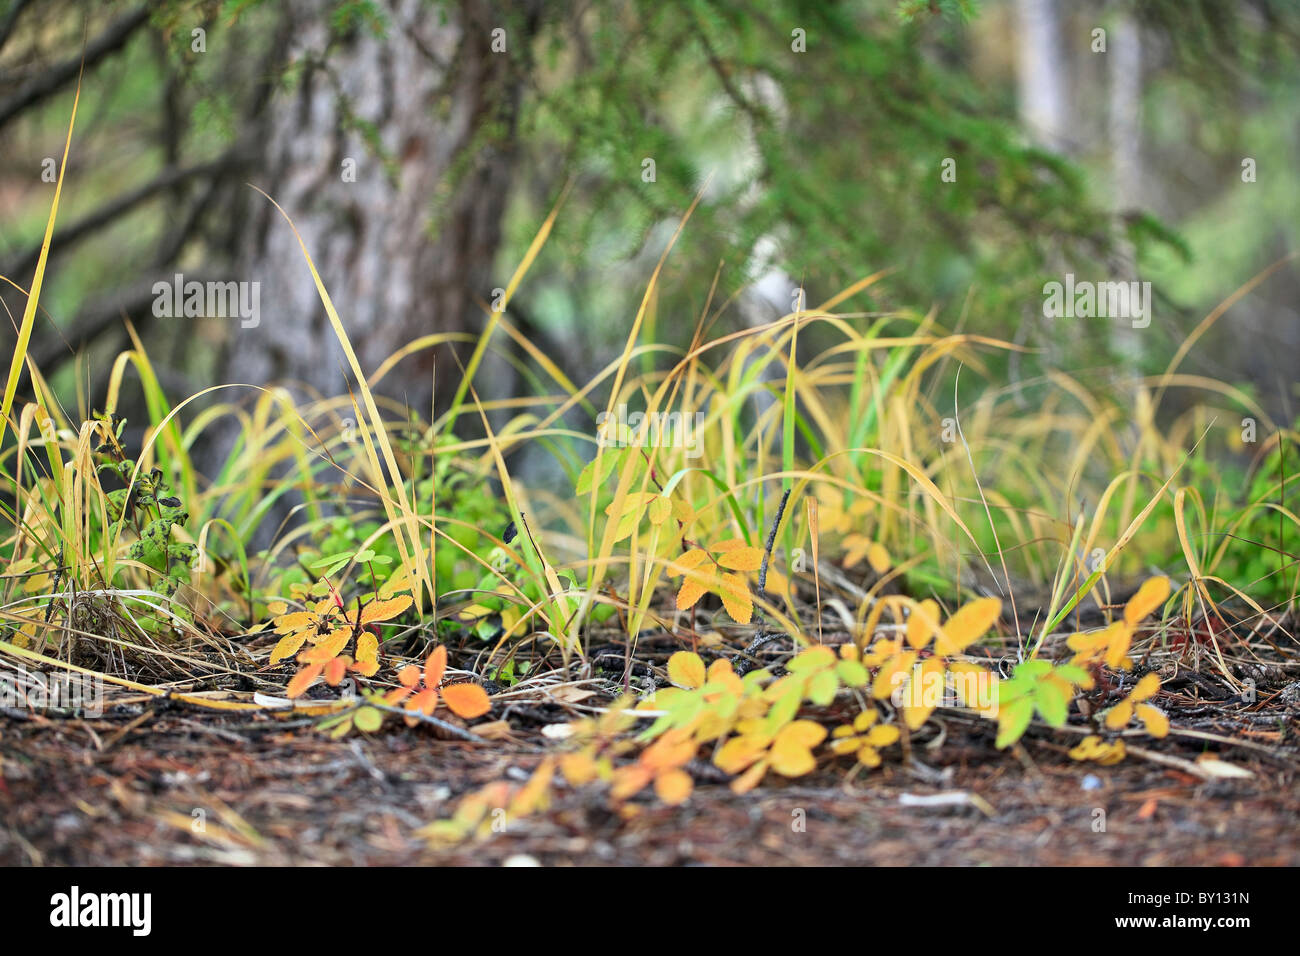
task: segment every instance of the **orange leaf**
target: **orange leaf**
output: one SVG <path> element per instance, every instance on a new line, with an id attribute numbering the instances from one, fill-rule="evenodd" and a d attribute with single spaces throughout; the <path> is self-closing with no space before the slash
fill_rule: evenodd
<path id="1" fill-rule="evenodd" d="M 445 645 L 440 645 L 432 651 L 427 659 L 424 670 L 424 681 L 427 688 L 438 688 L 445 672 L 447 656 L 447 651 Z"/>
<path id="2" fill-rule="evenodd" d="M 436 689 L 426 688 L 416 694 L 407 702 L 406 707 L 408 711 L 420 712 L 430 716 L 437 707 L 439 698 Z"/>
<path id="3" fill-rule="evenodd" d="M 351 663 L 351 659 L 345 656 L 340 656 L 332 659 L 326 663 L 324 670 L 324 675 L 326 683 L 331 686 L 336 686 L 341 682 L 345 675 L 349 664 Z"/>
<path id="4" fill-rule="evenodd" d="M 290 681 L 286 691 L 286 696 L 293 698 L 300 696 L 315 680 L 323 672 L 324 664 L 314 663 L 302 668 Z"/>
<path id="5" fill-rule="evenodd" d="M 488 712 L 491 708 L 490 700 L 485 690 L 478 684 L 466 682 L 449 685 L 442 690 L 444 702 L 455 714 L 464 718 L 478 717 Z"/>

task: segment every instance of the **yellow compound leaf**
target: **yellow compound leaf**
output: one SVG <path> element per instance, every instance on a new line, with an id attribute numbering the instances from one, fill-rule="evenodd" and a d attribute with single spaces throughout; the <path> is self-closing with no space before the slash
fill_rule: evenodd
<path id="1" fill-rule="evenodd" d="M 462 718 L 474 718 L 487 713 L 491 708 L 490 700 L 485 690 L 477 684 L 467 682 L 445 686 L 441 691 L 443 700 L 447 707 Z"/>
<path id="2" fill-rule="evenodd" d="M 1127 603 L 1124 612 L 1124 621 L 1131 628 L 1163 604 L 1170 594 L 1170 580 L 1165 577 L 1155 577 L 1147 580 Z"/>
<path id="3" fill-rule="evenodd" d="M 705 665 L 698 655 L 688 651 L 678 651 L 669 658 L 668 665 L 669 680 L 674 684 L 682 688 L 691 689 L 697 688 L 704 684 L 706 677 Z"/>

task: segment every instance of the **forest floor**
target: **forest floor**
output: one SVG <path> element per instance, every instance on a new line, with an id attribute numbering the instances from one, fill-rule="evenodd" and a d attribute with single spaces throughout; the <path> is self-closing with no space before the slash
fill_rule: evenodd
<path id="1" fill-rule="evenodd" d="M 415 832 L 426 822 L 449 815 L 458 796 L 494 780 L 525 779 L 548 743 L 540 729 L 564 711 L 553 703 L 513 711 L 510 737 L 487 746 L 438 737 L 425 726 L 387 728 L 382 735 L 329 740 L 307 722 L 259 714 L 212 714 L 164 700 L 108 707 L 99 719 L 59 718 L 8 709 L 0 719 L 0 865 L 349 864 L 841 864 L 1300 865 L 1296 685 L 1263 692 L 1255 703 L 1209 701 L 1214 690 L 1198 677 L 1165 700 L 1175 731 L 1151 750 L 1132 748 L 1126 761 L 1108 768 L 1068 759 L 1068 738 L 1037 728 L 1011 753 L 993 750 L 993 724 L 952 711 L 941 711 L 902 759 L 897 754 L 877 770 L 855 776 L 841 762 L 791 782 L 772 777 L 744 796 L 731 793 L 724 775 L 701 760 L 689 765 L 698 785 L 686 805 L 671 808 L 648 796 L 618 815 L 599 787 L 559 787 L 553 806 L 481 841 L 433 849 Z M 1195 761 L 1209 751 L 1243 775 L 1220 779 Z"/>

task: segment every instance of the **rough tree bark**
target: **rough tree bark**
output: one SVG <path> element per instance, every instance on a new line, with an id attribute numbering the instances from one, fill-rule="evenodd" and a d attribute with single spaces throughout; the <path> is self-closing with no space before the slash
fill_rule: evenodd
<path id="1" fill-rule="evenodd" d="M 514 5 L 510 20 L 495 4 L 473 0 L 434 5 L 424 0 L 392 0 L 383 7 L 389 23 L 386 37 L 363 26 L 342 37 L 331 35 L 328 0 L 292 0 L 283 8 L 290 19 L 286 55 L 301 68 L 296 82 L 275 93 L 260 119 L 265 162 L 253 181 L 276 199 L 293 219 L 334 302 L 367 375 L 401 345 L 423 334 L 477 329 L 495 283 L 490 275 L 515 158 L 514 135 L 528 33 L 535 27 L 536 7 Z M 239 277 L 260 282 L 261 323 L 256 328 L 234 328 L 224 365 L 226 380 L 236 382 L 294 381 L 326 395 L 343 395 L 345 362 L 292 230 L 264 198 L 249 190 L 240 247 Z M 458 368 L 446 349 L 408 361 L 379 390 L 427 416 L 436 362 L 437 393 L 448 394 Z M 493 30 L 506 29 L 506 52 L 493 52 Z M 344 175 L 349 160 L 355 160 L 355 182 Z"/>

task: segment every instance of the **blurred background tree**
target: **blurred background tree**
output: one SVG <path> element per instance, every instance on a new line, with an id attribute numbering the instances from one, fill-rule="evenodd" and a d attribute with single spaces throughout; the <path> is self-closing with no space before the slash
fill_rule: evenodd
<path id="1" fill-rule="evenodd" d="M 786 314 L 800 285 L 810 305 L 879 268 L 892 275 L 848 306 L 864 312 L 934 309 L 940 326 L 1007 338 L 1035 350 L 1022 360 L 1106 375 L 1113 366 L 1158 371 L 1202 314 L 1272 261 L 1297 249 L 1295 97 L 1300 10 L 1287 1 L 1108 0 L 736 2 L 601 0 L 575 5 L 436 0 L 170 0 L 155 4 L 0 1 L 0 276 L 29 282 L 52 189 L 45 160 L 59 154 L 84 49 L 83 101 L 33 356 L 69 396 L 98 393 L 131 319 L 167 365 L 165 385 L 178 397 L 213 383 L 288 381 L 330 395 L 344 391 L 344 367 L 292 232 L 251 184 L 267 191 L 295 221 L 368 369 L 419 335 L 475 331 L 565 185 L 571 184 L 555 233 L 511 307 L 511 319 L 579 381 L 601 366 L 623 340 L 652 265 L 693 198 L 703 198 L 665 273 L 649 332 L 681 347 L 718 278 L 713 304 L 724 329 Z M 1188 370 L 1254 382 L 1274 413 L 1289 420 L 1297 337 L 1295 268 L 1253 291 Z M 1139 336 L 1103 319 L 1045 320 L 1042 284 L 1067 272 L 1094 279 L 1151 278 L 1157 319 Z M 261 281 L 261 324 L 244 330 L 235 319 L 154 319 L 152 283 L 181 271 L 188 277 Z M 456 364 L 445 346 L 404 363 L 382 389 L 423 416 L 455 386 Z M 482 383 L 485 393 L 506 394 L 518 385 L 504 364 Z M 6 286 L 0 296 L 12 316 L 21 313 L 22 294 Z"/>

